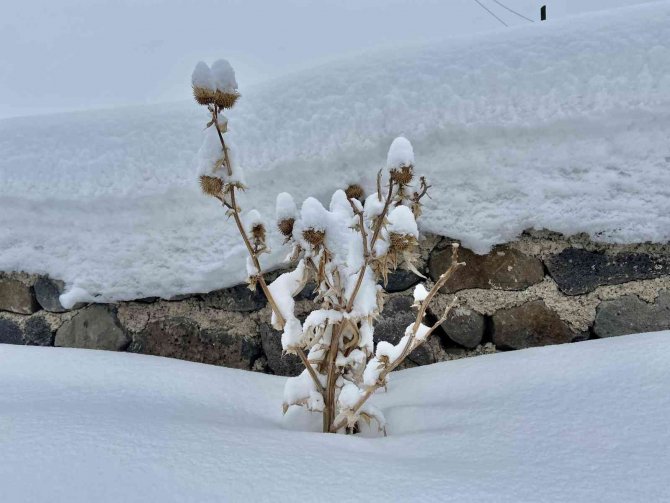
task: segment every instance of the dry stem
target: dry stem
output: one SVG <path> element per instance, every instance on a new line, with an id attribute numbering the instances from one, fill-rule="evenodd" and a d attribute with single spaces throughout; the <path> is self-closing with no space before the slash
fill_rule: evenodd
<path id="1" fill-rule="evenodd" d="M 455 304 L 456 297 L 447 308 L 440 319 L 431 327 L 425 337 L 416 345 L 413 344 L 418 330 L 422 322 L 426 310 L 430 302 L 440 289 L 457 269 L 466 264 L 457 262 L 457 256 L 458 246 L 453 244 L 451 266 L 444 272 L 433 286 L 428 294 L 421 304 L 414 324 L 412 327 L 412 332 L 400 356 L 380 373 L 377 383 L 369 387 L 354 405 L 351 409 L 351 413 L 356 413 L 375 392 L 376 390 L 385 385 L 387 375 L 401 364 L 408 355 L 427 340 L 433 332 L 446 318 L 448 314 Z M 331 427 L 330 432 L 335 433 L 347 424 L 345 417 Z"/>

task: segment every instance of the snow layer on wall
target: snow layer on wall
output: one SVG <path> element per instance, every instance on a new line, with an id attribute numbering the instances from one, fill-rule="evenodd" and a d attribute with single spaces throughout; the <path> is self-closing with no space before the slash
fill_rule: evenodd
<path id="1" fill-rule="evenodd" d="M 276 192 L 288 191 L 300 202 L 310 194 L 327 203 L 333 190 L 355 181 L 372 190 L 376 171 L 384 166 L 389 145 L 395 136 L 404 135 L 413 143 L 418 172 L 425 173 L 433 187 L 420 228 L 457 238 L 479 253 L 516 236 L 523 228 L 546 228 L 567 233 L 586 232 L 601 240 L 618 242 L 670 240 L 670 1 L 565 19 L 357 57 L 296 74 L 242 92 L 240 103 L 228 114 L 250 189 L 241 202 L 245 209 L 255 206 L 265 215 L 273 215 Z M 86 291 L 80 300 L 111 300 L 209 290 L 235 283 L 244 278 L 244 249 L 233 227 L 215 201 L 198 194 L 194 157 L 200 144 L 207 115 L 194 102 L 4 120 L 0 122 L 0 268 L 48 273 Z M 264 261 L 267 266 L 275 265 L 283 254 L 274 230 L 275 253 Z"/>
<path id="2" fill-rule="evenodd" d="M 311 501 L 426 502 L 665 502 L 670 488 L 670 429 L 666 426 L 670 408 L 670 349 L 667 331 L 496 354 L 431 365 L 393 373 L 387 391 L 372 398 L 388 419 L 388 438 L 357 438 L 305 432 L 309 426 L 319 428 L 320 416 L 314 415 L 293 431 L 286 429 L 293 412 L 282 418 L 281 402 L 284 378 L 157 357 L 101 351 L 0 345 L 0 447 L 0 476 L 3 501 L 130 502 Z"/>

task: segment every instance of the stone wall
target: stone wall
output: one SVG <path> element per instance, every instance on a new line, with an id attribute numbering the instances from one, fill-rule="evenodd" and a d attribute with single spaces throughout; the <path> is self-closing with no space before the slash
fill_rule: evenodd
<path id="1" fill-rule="evenodd" d="M 447 283 L 432 305 L 437 313 L 457 294 L 461 301 L 433 339 L 410 355 L 408 367 L 480 354 L 670 328 L 670 245 L 607 245 L 594 242 L 582 235 L 567 237 L 547 231 L 525 232 L 519 240 L 496 248 L 481 257 L 462 247 L 459 260 L 467 262 Z M 20 273 L 0 274 L 0 343 L 74 347 L 135 352 L 292 376 L 302 369 L 298 359 L 282 355 L 279 333 L 269 325 L 270 310 L 262 294 L 241 286 L 166 300 L 151 298 L 108 305 L 98 304 L 77 306 L 65 311 L 57 300 L 64 283 L 51 278 Z M 387 302 L 374 332 L 378 340 L 398 341 L 407 325 L 413 320 L 411 290 L 420 278 L 407 271 L 398 271 L 389 278 Z M 450 265 L 449 239 L 428 235 L 421 240 L 421 270 L 433 280 Z M 312 290 L 309 286 L 298 297 L 297 312 L 305 317 L 311 304 Z"/>

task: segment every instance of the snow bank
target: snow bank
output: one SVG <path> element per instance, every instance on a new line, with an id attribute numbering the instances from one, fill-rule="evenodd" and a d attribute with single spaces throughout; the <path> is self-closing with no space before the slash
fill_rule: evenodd
<path id="1" fill-rule="evenodd" d="M 670 490 L 667 418 L 670 414 L 669 332 L 654 333 L 490 355 L 422 367 L 394 374 L 388 393 L 375 396 L 373 403 L 382 409 L 388 420 L 387 438 L 356 438 L 292 431 L 282 428 L 282 378 L 168 359 L 121 353 L 0 345 L 0 473 L 3 501 L 133 502 L 138 501 L 410 501 L 586 502 L 603 501 L 663 501 Z"/>
<path id="2" fill-rule="evenodd" d="M 479 252 L 514 237 L 526 227 L 546 228 L 566 233 L 586 232 L 599 239 L 614 242 L 670 240 L 670 19 L 670 1 L 532 25 L 363 56 L 317 68 L 252 89 L 242 89 L 243 97 L 229 117 L 251 191 L 240 200 L 245 210 L 255 206 L 265 215 L 273 214 L 276 193 L 289 191 L 299 203 L 311 194 L 325 203 L 333 190 L 358 180 L 370 193 L 392 139 L 403 134 L 414 144 L 416 172 L 425 174 L 433 186 L 421 223 L 423 230 L 447 234 Z M 113 300 L 210 290 L 244 280 L 244 247 L 216 202 L 198 194 L 195 157 L 207 117 L 195 103 L 189 103 L 4 120 L 0 122 L 0 269 L 20 269 L 51 274 L 88 293 L 81 300 Z M 277 231 L 271 230 L 275 253 L 264 261 L 273 266 L 284 256 Z"/>

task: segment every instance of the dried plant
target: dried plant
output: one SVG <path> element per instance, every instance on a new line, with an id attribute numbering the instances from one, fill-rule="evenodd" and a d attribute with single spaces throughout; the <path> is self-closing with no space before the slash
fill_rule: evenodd
<path id="1" fill-rule="evenodd" d="M 218 199 L 235 222 L 248 252 L 247 271 L 250 288 L 261 287 L 272 310 L 272 326 L 280 332 L 284 352 L 297 355 L 306 367 L 298 377 L 288 378 L 284 393 L 284 412 L 295 405 L 322 414 L 323 432 L 357 432 L 374 420 L 381 431 L 385 431 L 385 417 L 369 400 L 376 390 L 387 385 L 389 373 L 396 369 L 411 352 L 424 343 L 444 320 L 456 302 L 455 298 L 436 322 L 429 326 L 424 323 L 428 306 L 436 293 L 462 263 L 457 260 L 458 244 L 452 244 L 452 265 L 428 290 L 420 284 L 414 290 L 416 317 L 396 346 L 384 341 L 373 345 L 374 323 L 383 308 L 384 291 L 380 283 L 385 285 L 390 271 L 402 266 L 419 274 L 415 267 L 418 232 L 416 220 L 421 213 L 421 201 L 430 189 L 425 179 L 414 175 L 414 154 L 410 142 L 402 137 L 396 138 L 389 148 L 386 177 L 381 169 L 377 177 L 377 191 L 361 202 L 365 194 L 358 183 L 334 192 L 328 210 L 315 198 L 306 199 L 299 210 L 289 193 L 278 194 L 276 205 L 276 225 L 291 249 L 292 271 L 280 275 L 270 286 L 265 282 L 259 256 L 268 251 L 266 227 L 259 213 L 254 209 L 242 215 L 236 200 L 236 191 L 245 189 L 242 173 L 235 163 L 235 153 L 227 138 L 227 121 L 222 112 L 234 105 L 239 96 L 233 70 L 225 60 L 219 60 L 210 67 L 201 62 L 195 68 L 192 81 L 195 100 L 208 108 L 210 115 L 204 142 L 200 150 L 200 181 L 204 193 Z M 317 284 L 314 308 L 302 323 L 296 316 L 294 298 L 310 280 Z"/>

